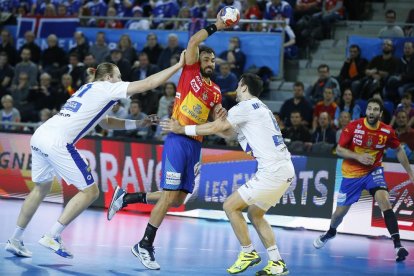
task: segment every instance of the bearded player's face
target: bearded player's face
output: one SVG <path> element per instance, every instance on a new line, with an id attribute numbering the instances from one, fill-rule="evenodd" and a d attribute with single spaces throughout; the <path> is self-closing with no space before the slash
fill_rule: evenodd
<path id="1" fill-rule="evenodd" d="M 380 119 L 382 115 L 382 111 L 380 110 L 380 106 L 376 103 L 369 103 L 366 110 L 366 117 L 369 124 L 374 126 Z"/>
<path id="2" fill-rule="evenodd" d="M 200 71 L 202 76 L 206 78 L 210 78 L 213 76 L 215 68 L 215 55 L 212 53 L 201 52 L 200 55 L 200 60 L 201 66 Z"/>

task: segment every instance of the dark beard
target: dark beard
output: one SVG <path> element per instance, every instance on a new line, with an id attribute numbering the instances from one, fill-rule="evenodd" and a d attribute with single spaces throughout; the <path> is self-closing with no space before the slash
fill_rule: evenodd
<path id="1" fill-rule="evenodd" d="M 393 50 L 383 50 L 383 54 L 387 54 L 387 55 L 393 52 L 391 51 Z"/>
<path id="2" fill-rule="evenodd" d="M 204 69 L 200 69 L 200 74 L 201 72 L 202 77 L 206 78 L 210 78 L 213 77 L 214 73 L 214 70 L 211 71 L 211 73 L 204 72 L 206 71 Z"/>
<path id="3" fill-rule="evenodd" d="M 367 121 L 371 126 L 375 126 L 378 122 L 379 120 L 380 122 L 380 118 L 378 118 L 372 119 L 375 121 L 371 122 L 372 121 L 368 118 L 367 117 Z"/>

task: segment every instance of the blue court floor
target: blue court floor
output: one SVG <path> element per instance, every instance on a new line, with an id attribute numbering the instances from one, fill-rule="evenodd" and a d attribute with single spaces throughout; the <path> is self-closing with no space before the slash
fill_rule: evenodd
<path id="1" fill-rule="evenodd" d="M 22 200 L 0 199 L 0 275 L 119 275 L 123 276 L 130 275 L 228 275 L 225 269 L 236 260 L 239 250 L 239 245 L 228 222 L 168 216 L 158 231 L 155 243 L 157 260 L 161 266 L 161 271 L 150 271 L 145 269 L 129 249 L 141 238 L 148 220 L 148 215 L 120 212 L 110 221 L 106 221 L 106 210 L 87 210 L 66 229 L 62 237 L 66 246 L 75 256 L 73 260 L 64 259 L 36 243 L 39 238 L 48 231 L 59 215 L 62 209 L 61 204 L 43 203 L 25 233 L 24 240 L 26 245 L 33 253 L 33 258 L 17 258 L 3 249 L 7 240 L 13 231 Z M 414 275 L 414 242 L 403 242 L 411 254 L 404 263 L 395 263 L 393 246 L 390 240 L 377 239 L 341 234 L 327 244 L 325 248 L 317 250 L 312 246 L 312 241 L 321 232 L 274 228 L 280 252 L 287 263 L 291 275 Z M 267 255 L 252 227 L 249 226 L 253 241 L 263 260 L 260 264 L 239 275 L 253 275 L 267 263 Z"/>

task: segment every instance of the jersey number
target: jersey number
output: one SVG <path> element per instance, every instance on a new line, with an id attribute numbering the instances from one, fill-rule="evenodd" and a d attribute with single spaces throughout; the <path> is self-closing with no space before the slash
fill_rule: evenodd
<path id="1" fill-rule="evenodd" d="M 378 144 L 381 144 L 379 145 L 384 144 L 385 144 L 387 140 L 387 136 L 385 135 L 379 135 L 379 139 Z"/>
<path id="2" fill-rule="evenodd" d="M 89 83 L 85 85 L 80 88 L 77 93 L 76 93 L 73 95 L 77 97 L 81 97 L 92 87 L 92 83 Z"/>

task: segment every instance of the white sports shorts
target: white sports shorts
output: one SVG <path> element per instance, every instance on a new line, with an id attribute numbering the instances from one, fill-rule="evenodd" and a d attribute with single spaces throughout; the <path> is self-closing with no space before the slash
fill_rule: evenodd
<path id="1" fill-rule="evenodd" d="M 242 199 L 249 205 L 255 205 L 265 211 L 266 211 L 273 206 L 275 206 L 291 184 L 295 176 L 294 166 L 291 161 L 287 161 L 285 165 L 279 166 L 276 170 L 271 172 L 259 170 L 250 180 L 239 188 L 238 191 Z"/>
<path id="2" fill-rule="evenodd" d="M 57 175 L 64 179 L 67 184 L 74 185 L 77 189 L 82 190 L 88 187 L 94 183 L 94 179 L 91 173 L 87 162 L 85 158 L 79 154 L 77 150 L 73 144 L 57 143 L 56 139 L 48 137 L 42 130 L 34 134 L 31 139 L 32 169 L 32 181 L 36 183 L 44 183 L 53 181 L 54 176 Z"/>

